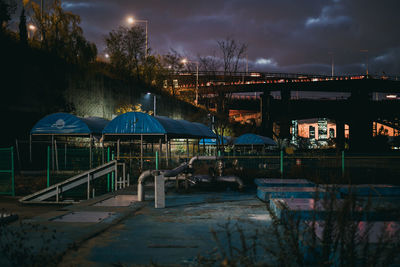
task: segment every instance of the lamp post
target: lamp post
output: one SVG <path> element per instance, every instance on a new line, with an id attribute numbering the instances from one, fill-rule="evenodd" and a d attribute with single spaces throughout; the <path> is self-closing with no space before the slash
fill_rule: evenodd
<path id="1" fill-rule="evenodd" d="M 196 90 L 195 95 L 196 93 L 195 100 L 195 104 L 198 105 L 198 91 L 199 75 L 199 62 L 195 61 L 190 61 L 186 59 L 182 59 L 181 63 L 185 64 L 190 62 L 191 63 L 195 63 L 196 65 Z"/>
<path id="2" fill-rule="evenodd" d="M 156 116 L 156 96 L 154 93 L 153 96 L 153 116 Z M 147 92 L 147 96 L 148 94 L 149 96 L 153 94 L 150 92 Z"/>
<path id="3" fill-rule="evenodd" d="M 370 75 L 369 74 L 369 63 L 368 50 L 366 49 L 362 49 L 364 50 L 360 50 L 360 52 L 366 53 L 366 76 Z"/>
<path id="4" fill-rule="evenodd" d="M 331 55 L 331 77 L 335 76 L 334 75 L 334 53 L 332 52 L 327 53 Z"/>
<path id="5" fill-rule="evenodd" d="M 35 25 L 31 24 L 29 24 L 28 27 L 28 39 L 33 39 L 34 34 L 36 30 L 37 29 Z M 31 33 L 32 31 L 32 35 Z"/>
<path id="6" fill-rule="evenodd" d="M 136 23 L 136 22 L 141 23 L 145 23 L 145 37 L 146 41 L 145 48 L 145 56 L 147 59 L 148 53 L 148 20 L 139 20 L 135 19 L 131 16 L 127 18 L 127 20 L 128 24 L 132 25 Z"/>

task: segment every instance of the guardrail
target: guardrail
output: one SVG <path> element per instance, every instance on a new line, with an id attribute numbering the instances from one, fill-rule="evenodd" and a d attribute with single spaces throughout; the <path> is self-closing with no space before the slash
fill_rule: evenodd
<path id="1" fill-rule="evenodd" d="M 115 189 L 121 187 L 120 182 L 118 178 L 118 164 L 123 165 L 123 181 L 127 180 L 126 179 L 125 172 L 125 163 L 118 163 L 116 159 L 106 163 L 93 169 L 84 172 L 74 176 L 62 182 L 55 184 L 37 192 L 22 198 L 19 201 L 23 203 L 44 203 L 43 201 L 53 197 L 56 197 L 55 203 L 59 203 L 60 196 L 64 192 L 83 184 L 87 183 L 87 199 L 91 198 L 90 197 L 91 190 L 91 183 L 95 180 L 113 172 L 115 173 L 115 180 L 114 178 Z M 53 203 L 55 202 L 46 202 L 49 203 Z"/>

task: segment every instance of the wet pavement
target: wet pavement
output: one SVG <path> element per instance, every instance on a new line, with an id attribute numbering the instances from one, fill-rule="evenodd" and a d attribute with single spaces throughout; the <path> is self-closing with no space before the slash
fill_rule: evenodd
<path id="1" fill-rule="evenodd" d="M 146 202 L 137 202 L 136 191 L 131 188 L 91 199 L 78 204 L 63 207 L 23 220 L 23 228 L 16 222 L 10 225 L 10 236 L 16 236 L 14 231 L 25 233 L 25 237 L 22 241 L 22 249 L 27 256 L 25 262 L 14 259 L 18 265 L 27 263 L 30 256 L 37 262 L 44 264 L 51 256 L 58 255 L 62 258 L 60 266 L 86 266 L 91 265 L 108 266 L 112 264 L 134 265 L 154 263 L 172 265 L 191 265 L 195 263 L 198 255 L 207 255 L 217 247 L 216 243 L 211 232 L 215 231 L 216 235 L 223 235 L 227 226 L 232 227 L 239 225 L 247 236 L 260 227 L 264 228 L 270 220 L 265 204 L 256 198 L 255 190 L 244 192 L 229 191 L 205 193 L 175 194 L 166 194 L 166 209 L 154 209 L 154 197 L 150 194 L 146 197 Z M 7 257 L 0 257 L 0 266 L 8 266 Z M 236 246 L 240 241 L 239 236 L 234 236 L 231 243 Z M 41 253 L 45 255 L 44 259 L 38 258 Z M 227 241 L 222 238 L 221 242 Z"/>
<path id="2" fill-rule="evenodd" d="M 225 233 L 224 225 L 228 223 L 232 226 L 237 224 L 244 229 L 245 233 L 249 234 L 259 227 L 265 227 L 269 219 L 264 203 L 256 198 L 254 192 L 248 193 L 228 192 L 201 193 L 186 195 L 167 195 L 166 209 L 155 209 L 152 201 L 148 201 L 144 207 L 109 231 L 92 239 L 76 251 L 72 251 L 64 257 L 64 263 L 91 265 L 121 264 L 129 266 L 133 264 L 148 264 L 152 263 L 172 265 L 191 265 L 196 263 L 198 255 L 207 255 L 217 247 L 211 231 L 215 231 L 219 235 Z M 238 236 L 233 236 L 232 241 L 236 247 L 240 241 Z"/>

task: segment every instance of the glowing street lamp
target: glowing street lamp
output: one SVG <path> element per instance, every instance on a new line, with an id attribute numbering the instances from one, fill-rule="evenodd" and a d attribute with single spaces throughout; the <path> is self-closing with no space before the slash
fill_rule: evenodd
<path id="1" fill-rule="evenodd" d="M 157 95 L 153 94 L 153 116 L 156 116 L 156 96 Z M 147 94 L 147 96 L 151 96 L 152 93 L 151 92 L 147 92 L 146 96 Z"/>
<path id="2" fill-rule="evenodd" d="M 196 65 L 196 89 L 195 104 L 198 105 L 198 89 L 199 73 L 199 62 L 195 61 L 188 61 L 187 59 L 183 59 L 182 58 L 181 63 L 186 64 L 192 62 L 190 63 L 195 63 Z"/>
<path id="3" fill-rule="evenodd" d="M 28 32 L 28 39 L 29 39 L 31 38 L 30 34 L 31 36 L 30 32 L 32 31 L 32 38 L 33 38 L 34 33 L 36 30 L 37 29 L 35 25 L 31 24 L 29 24 L 28 27 L 29 31 Z"/>
<path id="4" fill-rule="evenodd" d="M 145 56 L 147 59 L 148 53 L 148 20 L 139 20 L 135 19 L 131 16 L 130 15 L 127 19 L 127 23 L 130 25 L 132 25 L 136 23 L 145 23 L 145 29 L 146 41 Z"/>

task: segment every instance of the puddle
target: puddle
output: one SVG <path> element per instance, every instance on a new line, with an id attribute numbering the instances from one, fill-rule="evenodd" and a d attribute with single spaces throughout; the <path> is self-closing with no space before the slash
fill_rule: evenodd
<path id="1" fill-rule="evenodd" d="M 117 195 L 115 196 L 96 203 L 92 206 L 112 207 L 118 207 L 128 206 L 134 203 L 135 202 L 137 202 L 137 195 Z"/>
<path id="2" fill-rule="evenodd" d="M 50 219 L 50 221 L 61 222 L 91 222 L 95 223 L 100 222 L 106 219 L 115 214 L 114 212 L 99 212 L 83 211 L 81 212 L 73 212 L 60 216 Z"/>

